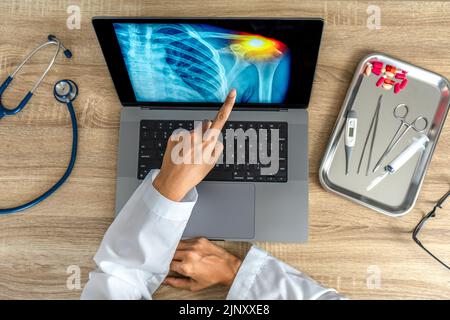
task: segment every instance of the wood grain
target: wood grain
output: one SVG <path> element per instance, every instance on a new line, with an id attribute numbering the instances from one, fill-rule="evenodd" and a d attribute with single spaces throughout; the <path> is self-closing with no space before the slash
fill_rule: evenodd
<path id="1" fill-rule="evenodd" d="M 0 64 L 1 78 L 5 77 L 30 49 L 45 40 L 47 33 L 56 33 L 75 54 L 71 61 L 60 59 L 25 111 L 17 116 L 0 120 L 0 207 L 10 206 L 32 198 L 55 182 L 64 170 L 69 157 L 70 121 L 64 106 L 54 101 L 51 92 L 53 83 L 60 78 L 71 78 L 79 84 L 80 95 L 75 105 L 80 126 L 80 148 L 78 161 L 70 181 L 48 201 L 24 213 L 0 217 L 0 299 L 78 299 L 81 291 L 68 289 L 66 285 L 68 265 L 79 265 L 84 285 L 90 271 L 95 267 L 92 260 L 105 231 L 113 219 L 120 105 L 90 22 L 91 17 L 99 15 L 138 16 L 193 16 L 324 17 L 326 24 L 310 108 L 310 238 L 308 243 L 296 245 L 269 243 L 258 243 L 262 248 L 328 286 L 333 286 L 352 299 L 378 299 L 411 298 L 450 299 L 450 273 L 423 252 L 411 239 L 411 232 L 415 225 L 450 185 L 449 149 L 450 125 L 445 126 L 414 210 L 402 218 L 389 218 L 324 191 L 318 182 L 318 170 L 321 158 L 357 62 L 366 54 L 374 51 L 387 53 L 436 72 L 450 78 L 449 2 L 377 1 L 381 9 L 381 30 L 369 30 L 366 26 L 368 1 L 284 1 L 280 0 L 160 1 L 115 0 L 91 1 L 14 0 L 0 2 Z M 14 90 L 5 94 L 4 102 L 11 106 L 30 88 L 48 60 L 48 51 L 37 56 L 14 83 Z M 227 289 L 218 287 L 202 292 L 192 293 L 163 287 L 155 294 L 157 299 L 220 299 L 225 297 Z M 450 243 L 450 219 L 440 219 L 429 241 L 448 258 Z M 81 30 L 70 30 L 66 27 L 67 7 L 73 4 L 80 5 L 82 17 Z M 381 271 L 381 288 L 368 289 L 367 279 L 374 265 Z M 241 257 L 245 256 L 249 243 L 219 243 Z"/>

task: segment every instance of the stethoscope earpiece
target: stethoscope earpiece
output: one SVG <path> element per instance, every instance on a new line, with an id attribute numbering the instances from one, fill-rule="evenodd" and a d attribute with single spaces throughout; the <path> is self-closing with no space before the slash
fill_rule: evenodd
<path id="1" fill-rule="evenodd" d="M 54 93 L 55 99 L 62 103 L 67 103 L 71 102 L 75 100 L 78 94 L 78 88 L 75 82 L 71 80 L 65 79 L 64 79 L 57 82 L 54 87 Z"/>
<path id="2" fill-rule="evenodd" d="M 71 58 L 72 57 L 72 53 L 69 49 L 65 49 L 63 53 L 64 53 L 64 54 L 67 58 Z"/>
<path id="3" fill-rule="evenodd" d="M 64 55 L 68 58 L 71 58 L 72 56 L 72 52 L 64 46 L 60 40 L 55 36 L 51 34 L 49 34 L 48 37 L 48 41 L 56 42 L 62 47 L 64 51 L 63 50 Z"/>

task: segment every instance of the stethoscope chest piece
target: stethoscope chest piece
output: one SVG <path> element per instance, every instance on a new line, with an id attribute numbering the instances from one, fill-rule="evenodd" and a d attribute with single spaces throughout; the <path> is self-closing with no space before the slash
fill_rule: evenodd
<path id="1" fill-rule="evenodd" d="M 71 80 L 66 79 L 58 81 L 55 85 L 53 92 L 56 99 L 57 100 L 62 103 L 67 103 L 71 102 L 76 99 L 76 98 L 78 94 L 78 88 L 75 82 Z"/>

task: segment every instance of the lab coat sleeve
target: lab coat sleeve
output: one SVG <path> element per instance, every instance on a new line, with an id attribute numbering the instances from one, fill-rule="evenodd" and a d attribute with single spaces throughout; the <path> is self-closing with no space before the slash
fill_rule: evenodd
<path id="1" fill-rule="evenodd" d="M 333 289 L 325 288 L 304 274 L 271 256 L 266 252 L 254 246 L 253 246 L 242 263 L 234 281 L 227 296 L 227 300 L 328 300 L 340 300 L 345 298 L 339 294 Z"/>
<path id="2" fill-rule="evenodd" d="M 89 280 L 82 293 L 81 299 L 151 299 L 153 293 L 160 285 L 168 273 L 169 266 L 198 196 L 195 189 L 191 190 L 182 202 L 174 202 L 161 195 L 153 186 L 152 182 L 160 170 L 153 170 L 136 190 L 109 228 L 106 233 L 94 259 L 98 267 L 96 271 L 90 273 Z"/>

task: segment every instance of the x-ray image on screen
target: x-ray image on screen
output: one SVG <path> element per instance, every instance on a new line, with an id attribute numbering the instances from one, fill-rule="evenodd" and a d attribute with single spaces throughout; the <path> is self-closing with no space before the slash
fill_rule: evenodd
<path id="1" fill-rule="evenodd" d="M 288 47 L 280 41 L 260 35 L 228 30 L 205 24 L 114 23 L 114 28 L 137 101 L 144 102 L 222 102 L 231 88 L 236 88 L 238 93 L 237 102 L 244 103 L 280 103 L 285 101 L 289 85 L 291 60 Z"/>

